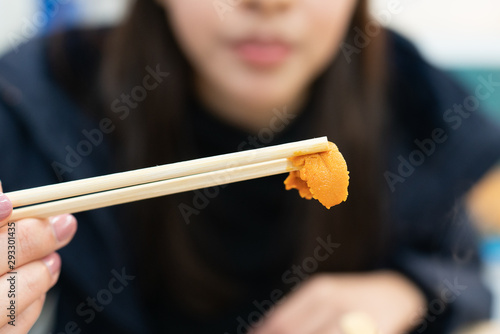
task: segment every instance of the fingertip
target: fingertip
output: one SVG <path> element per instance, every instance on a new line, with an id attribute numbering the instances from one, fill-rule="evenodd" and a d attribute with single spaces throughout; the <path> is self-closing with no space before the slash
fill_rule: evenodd
<path id="1" fill-rule="evenodd" d="M 76 232 L 77 228 L 77 223 L 76 219 L 73 215 L 67 214 L 62 215 L 49 218 L 49 220 L 53 228 L 54 233 L 57 239 L 61 243 L 65 243 L 73 237 Z"/>
<path id="2" fill-rule="evenodd" d="M 54 281 L 57 280 L 61 267 L 61 259 L 58 253 L 54 252 L 43 259 L 42 260 L 47 267 L 50 273 L 54 280 Z"/>
<path id="3" fill-rule="evenodd" d="M 10 217 L 12 213 L 13 207 L 12 203 L 8 197 L 0 191 L 0 222 L 2 222 L 6 220 Z"/>

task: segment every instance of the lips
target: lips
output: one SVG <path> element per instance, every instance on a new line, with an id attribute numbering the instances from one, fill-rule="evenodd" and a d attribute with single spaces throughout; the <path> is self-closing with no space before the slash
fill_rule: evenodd
<path id="1" fill-rule="evenodd" d="M 291 51 L 291 47 L 288 43 L 277 40 L 273 40 L 269 41 L 256 39 L 245 39 L 237 42 L 233 44 L 233 48 L 238 57 L 248 64 L 259 67 L 272 67 L 277 66 L 283 63 L 289 55 Z"/>

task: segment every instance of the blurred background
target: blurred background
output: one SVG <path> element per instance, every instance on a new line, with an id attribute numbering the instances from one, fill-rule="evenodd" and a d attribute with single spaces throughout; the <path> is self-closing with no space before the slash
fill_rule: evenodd
<path id="1" fill-rule="evenodd" d="M 450 73 L 466 87 L 473 91 L 478 84 L 478 77 L 487 78 L 491 75 L 494 82 L 500 82 L 500 0 L 372 0 L 371 9 L 373 16 L 385 25 L 397 31 L 411 39 L 430 62 Z M 8 52 L 13 52 L 29 39 L 62 27 L 111 25 L 121 21 L 131 0 L 0 0 L 0 56 Z M 473 215 L 477 218 L 482 234 L 482 256 L 485 260 L 484 277 L 496 295 L 493 317 L 500 320 L 500 172 L 496 172 L 474 190 L 469 201 Z M 500 122 L 500 88 L 493 95 L 482 103 L 483 110 L 495 121 Z M 35 329 L 32 333 L 38 333 Z"/>

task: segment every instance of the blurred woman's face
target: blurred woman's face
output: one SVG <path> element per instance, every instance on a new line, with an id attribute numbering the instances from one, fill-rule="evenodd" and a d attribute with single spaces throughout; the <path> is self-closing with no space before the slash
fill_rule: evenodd
<path id="1" fill-rule="evenodd" d="M 356 4 L 357 0 L 219 0 L 157 0 L 163 5 L 181 47 L 195 70 L 197 87 L 202 98 L 217 108 L 224 108 L 223 102 L 230 105 L 234 113 L 239 113 L 235 109 L 238 104 L 240 110 L 252 108 L 255 112 L 269 113 L 273 107 L 292 106 L 305 96 L 308 86 L 332 59 L 339 50 L 339 46 L 348 26 Z"/>

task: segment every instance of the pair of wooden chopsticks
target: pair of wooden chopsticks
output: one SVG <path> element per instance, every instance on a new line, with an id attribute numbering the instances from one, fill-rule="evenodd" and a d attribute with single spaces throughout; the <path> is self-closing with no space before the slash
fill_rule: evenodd
<path id="1" fill-rule="evenodd" d="M 328 150 L 328 141 L 326 137 L 320 137 L 286 144 L 198 159 L 142 169 L 63 183 L 7 193 L 7 197 L 12 201 L 14 210 L 10 220 L 14 221 L 25 218 L 45 218 L 65 213 L 74 213 L 146 199 L 246 180 L 288 172 L 296 169 L 287 158 L 294 156 L 320 152 Z"/>

